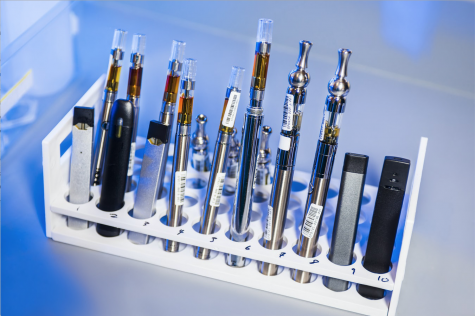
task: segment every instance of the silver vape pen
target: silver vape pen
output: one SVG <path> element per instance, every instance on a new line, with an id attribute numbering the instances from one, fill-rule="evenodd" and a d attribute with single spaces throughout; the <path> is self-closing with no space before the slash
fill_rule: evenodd
<path id="1" fill-rule="evenodd" d="M 200 223 L 200 233 L 208 235 L 214 232 L 216 218 L 219 209 L 226 173 L 226 161 L 228 158 L 228 154 L 234 127 L 234 123 L 239 103 L 242 85 L 242 80 L 245 69 L 240 67 L 233 67 L 226 93 L 222 114 L 220 126 L 217 138 L 213 159 L 212 168 L 208 185 Z M 210 250 L 202 247 L 195 247 L 195 257 L 201 259 L 209 259 Z"/>
<path id="2" fill-rule="evenodd" d="M 169 61 L 166 84 L 162 104 L 160 115 L 158 121 L 163 124 L 171 126 L 170 127 L 173 131 L 173 124 L 176 101 L 178 93 L 181 74 L 186 44 L 185 42 L 173 40 L 171 54 Z M 160 181 L 158 191 L 158 197 L 160 196 L 163 189 L 163 184 L 165 177 L 167 160 L 165 160 L 160 168 Z M 165 151 L 168 158 L 170 139 L 165 146 Z"/>
<path id="3" fill-rule="evenodd" d="M 91 179 L 91 184 L 95 186 L 101 184 L 102 179 L 102 170 L 104 161 L 106 146 L 107 135 L 110 121 L 112 107 L 117 97 L 117 93 L 118 89 L 121 70 L 121 65 L 124 53 L 124 46 L 127 32 L 116 28 L 114 35 L 112 46 L 106 85 L 104 92 L 102 113 L 100 114 L 101 120 L 100 124 L 96 130 L 96 138 L 94 144 L 94 158 Z"/>
<path id="4" fill-rule="evenodd" d="M 185 199 L 185 191 L 187 167 L 190 142 L 193 102 L 196 74 L 197 61 L 194 59 L 186 59 L 184 63 L 184 70 L 180 85 L 180 96 L 175 141 L 174 154 L 169 197 L 169 207 L 167 211 L 167 226 L 176 227 L 182 225 L 182 211 Z M 165 240 L 164 245 L 164 250 L 170 252 L 178 252 L 179 248 L 179 243 L 171 240 Z"/>
<path id="5" fill-rule="evenodd" d="M 165 148 L 169 140 L 169 136 L 171 129 L 170 125 L 165 125 L 157 121 L 151 121 L 148 132 L 142 163 L 142 167 L 132 216 L 138 219 L 146 219 L 152 217 L 155 213 L 157 191 L 160 180 L 160 166 L 167 160 L 167 155 Z M 128 231 L 128 239 L 137 244 L 148 244 L 150 236 L 132 231 Z"/>
<path id="6" fill-rule="evenodd" d="M 300 41 L 300 50 L 298 59 L 296 65 L 297 68 L 290 72 L 288 79 L 290 86 L 288 87 L 284 104 L 283 121 L 280 136 L 279 146 L 276 155 L 276 160 L 274 172 L 274 179 L 268 207 L 268 214 L 262 244 L 263 247 L 272 250 L 276 250 L 282 247 L 284 229 L 287 215 L 287 210 L 290 197 L 291 188 L 300 135 L 300 130 L 304 107 L 307 93 L 306 88 L 310 81 L 310 75 L 306 72 L 308 57 L 312 44 L 310 41 Z M 262 274 L 270 276 L 277 274 L 278 267 L 277 265 L 264 262 L 259 262 L 258 269 Z"/>
<path id="7" fill-rule="evenodd" d="M 257 156 L 259 151 L 259 135 L 263 117 L 263 110 L 262 105 L 265 89 L 272 37 L 273 21 L 268 19 L 260 19 L 257 37 L 253 71 L 251 82 L 250 95 L 250 103 L 247 109 L 244 119 L 244 124 L 239 157 L 239 167 L 236 185 L 236 192 L 233 207 L 232 222 L 230 230 L 231 240 L 238 242 L 244 242 L 248 237 L 251 211 L 251 207 Z M 238 267 L 244 267 L 246 258 L 230 254 L 226 256 L 226 263 L 231 266 Z"/>
<path id="8" fill-rule="evenodd" d="M 135 155 L 136 141 L 139 118 L 139 101 L 141 93 L 142 78 L 144 59 L 144 55 L 146 39 L 146 36 L 141 34 L 134 34 L 133 36 L 131 58 L 130 60 L 131 64 L 129 71 L 129 77 L 127 93 L 127 98 L 132 104 L 134 108 L 134 125 L 132 139 L 127 177 L 127 184 L 126 191 L 128 192 L 134 189 L 132 183 L 132 179 L 134 168 Z"/>
<path id="9" fill-rule="evenodd" d="M 317 146 L 312 174 L 305 209 L 305 214 L 297 246 L 297 254 L 303 257 L 310 258 L 316 256 L 318 238 L 322 222 L 324 209 L 332 172 L 334 158 L 336 153 L 341 124 L 342 117 L 345 110 L 346 100 L 346 96 L 350 89 L 350 84 L 346 79 L 348 62 L 352 51 L 345 49 L 340 49 L 338 66 L 334 78 L 330 80 L 328 87 L 329 95 L 327 96 L 319 139 Z M 292 270 L 291 276 L 294 281 L 301 283 L 306 283 L 310 282 L 311 275 L 309 272 L 298 270 Z"/>
<path id="10" fill-rule="evenodd" d="M 196 129 L 192 136 L 191 144 L 192 150 L 191 164 L 194 169 L 200 172 L 207 172 L 211 170 L 211 165 L 209 157 L 208 148 L 209 138 L 206 132 L 207 116 L 203 114 L 201 114 L 196 117 Z"/>
<path id="11" fill-rule="evenodd" d="M 94 123 L 94 108 L 82 107 L 75 107 L 73 115 L 72 140 L 71 162 L 70 169 L 70 179 L 69 202 L 75 204 L 83 204 L 89 202 L 90 198 L 90 183 L 92 156 L 93 135 Z M 73 229 L 79 230 L 88 228 L 90 223 L 88 221 L 72 217 L 67 217 L 67 226 Z"/>
<path id="12" fill-rule="evenodd" d="M 259 149 L 259 153 L 257 159 L 257 163 L 255 177 L 255 185 L 266 185 L 270 184 L 270 174 L 268 165 L 269 165 L 271 158 L 271 150 L 269 147 L 269 139 L 272 132 L 272 128 L 266 125 L 262 127 L 260 141 Z"/>

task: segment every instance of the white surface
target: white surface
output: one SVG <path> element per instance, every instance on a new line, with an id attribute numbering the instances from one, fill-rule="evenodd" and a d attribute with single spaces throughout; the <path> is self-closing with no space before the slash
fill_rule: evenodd
<path id="1" fill-rule="evenodd" d="M 333 224 L 336 200 L 336 195 L 328 198 L 319 240 L 321 250 L 316 258 L 301 258 L 292 249 L 296 242 L 304 213 L 296 211 L 304 207 L 306 190 L 292 193 L 291 198 L 294 202 L 290 204 L 285 234 L 286 243 L 281 250 L 270 251 L 262 247 L 259 240 L 263 235 L 262 219 L 267 209 L 267 201 L 253 204 L 253 213 L 250 226 L 254 237 L 244 243 L 236 243 L 227 238 L 226 233 L 230 225 L 230 205 L 234 198 L 228 195 L 221 203 L 222 212 L 218 216 L 220 230 L 212 235 L 200 235 L 193 227 L 199 221 L 206 188 L 197 190 L 187 185 L 184 217 L 188 220 L 181 227 L 168 227 L 159 220 L 166 214 L 167 197 L 157 201 L 157 214 L 150 219 L 137 220 L 127 214 L 133 207 L 135 191 L 126 194 L 124 207 L 116 212 L 103 212 L 96 207 L 100 193 L 100 187 L 91 187 L 92 199 L 88 203 L 79 205 L 67 202 L 69 163 L 70 149 L 60 157 L 59 146 L 72 130 L 72 110 L 58 125 L 46 138 L 43 143 L 45 191 L 45 207 L 47 227 L 47 235 L 55 240 L 91 249 L 222 280 L 308 301 L 368 315 L 379 315 L 394 314 L 397 306 L 397 300 L 391 305 L 391 296 L 399 297 L 404 271 L 399 267 L 403 259 L 404 268 L 412 231 L 427 140 L 422 141 L 414 180 L 411 200 L 398 262 L 393 262 L 392 270 L 385 274 L 373 274 L 363 268 L 361 262 L 365 245 L 358 242 L 355 248 L 356 262 L 349 266 L 336 266 L 327 259 L 330 241 L 327 233 Z M 381 300 L 367 300 L 355 292 L 355 285 L 343 294 L 326 289 L 321 282 L 321 277 L 309 285 L 298 284 L 289 279 L 289 267 L 324 275 L 394 291 Z M 158 237 L 151 244 L 138 246 L 128 241 L 124 233 L 116 238 L 104 238 L 96 233 L 94 227 L 81 231 L 72 230 L 66 227 L 65 215 Z M 369 220 L 377 191 L 375 187 L 365 186 L 365 197 L 370 201 L 363 206 L 358 231 L 360 235 L 369 232 Z M 76 105 L 93 106 L 100 101 L 104 77 L 101 77 Z M 223 253 L 231 253 L 253 259 L 252 265 L 241 269 L 230 268 L 224 264 Z M 274 263 L 288 268 L 276 277 L 266 277 L 259 274 L 255 260 Z M 206 247 L 220 252 L 219 257 L 206 261 L 195 260 L 192 256 L 191 245 Z M 175 255 L 163 251 L 161 239 L 172 239 L 188 245 L 184 250 Z M 206 180 L 210 173 L 198 173 L 190 166 L 187 179 L 200 178 Z M 295 171 L 294 181 L 308 183 L 310 174 Z M 270 185 L 256 187 L 255 191 L 268 197 L 271 189 Z M 402 230 L 406 213 L 403 209 L 399 227 Z M 333 180 L 331 187 L 336 190 L 338 180 Z"/>

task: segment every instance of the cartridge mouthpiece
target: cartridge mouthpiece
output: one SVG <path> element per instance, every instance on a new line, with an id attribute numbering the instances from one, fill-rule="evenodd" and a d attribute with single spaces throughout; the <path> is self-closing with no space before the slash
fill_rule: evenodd
<path id="1" fill-rule="evenodd" d="M 312 46 L 312 43 L 308 41 L 303 40 L 299 42 L 300 50 L 298 59 L 296 63 L 297 68 L 289 73 L 288 80 L 290 85 L 296 88 L 301 88 L 305 87 L 309 84 L 310 80 L 310 76 L 305 70 L 308 64 L 308 57 L 310 50 Z"/>
<path id="2" fill-rule="evenodd" d="M 347 72 L 348 62 L 352 52 L 348 49 L 339 49 L 339 60 L 337 68 L 335 74 L 335 78 L 331 79 L 328 85 L 328 90 L 331 95 L 337 97 L 345 97 L 350 90 L 350 83 L 346 80 Z"/>
<path id="3" fill-rule="evenodd" d="M 311 48 L 313 44 L 309 41 L 303 40 L 299 42 L 300 48 L 300 50 L 298 59 L 296 63 L 297 68 L 302 68 L 304 69 L 308 67 L 308 56 Z"/>
<path id="4" fill-rule="evenodd" d="M 207 116 L 203 114 L 201 114 L 196 117 L 197 126 L 195 131 L 192 136 L 192 148 L 195 150 L 202 150 L 208 147 L 208 141 L 209 137 L 206 133 L 205 129 L 207 122 Z"/>

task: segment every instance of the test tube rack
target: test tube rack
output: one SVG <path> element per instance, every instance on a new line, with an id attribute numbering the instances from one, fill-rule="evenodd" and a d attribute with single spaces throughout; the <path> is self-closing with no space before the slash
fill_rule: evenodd
<path id="1" fill-rule="evenodd" d="M 80 205 L 72 204 L 67 201 L 69 186 L 70 148 L 61 156 L 60 145 L 72 131 L 73 110 L 71 110 L 42 142 L 45 204 L 46 235 L 53 240 L 152 264 L 216 279 L 365 315 L 395 315 L 405 271 L 408 253 L 414 222 L 427 142 L 427 138 L 421 139 L 417 161 L 413 168 L 412 184 L 405 198 L 399 224 L 391 270 L 384 274 L 375 274 L 364 269 L 362 265 L 377 188 L 369 185 L 365 186 L 354 256 L 354 262 L 348 266 L 338 266 L 329 261 L 328 255 L 340 181 L 332 178 L 321 230 L 317 256 L 313 258 L 302 258 L 294 252 L 303 218 L 310 173 L 295 171 L 285 230 L 284 246 L 279 250 L 268 250 L 261 246 L 271 185 L 257 186 L 254 191 L 251 224 L 251 238 L 246 242 L 240 243 L 229 240 L 229 232 L 233 194 L 223 194 L 217 218 L 217 231 L 211 235 L 203 235 L 198 233 L 200 219 L 209 173 L 197 172 L 189 164 L 187 178 L 183 225 L 179 227 L 169 227 L 164 224 L 164 218 L 168 204 L 168 194 L 163 194 L 157 202 L 157 213 L 147 220 L 135 219 L 129 215 L 133 207 L 136 191 L 126 193 L 124 206 L 120 210 L 110 213 L 97 209 L 101 187 L 91 187 L 91 201 Z M 106 238 L 96 234 L 95 225 L 83 230 L 74 230 L 67 227 L 66 220 L 67 216 L 121 228 L 123 232 L 118 237 Z M 105 76 L 101 76 L 75 106 L 96 107 L 96 117 L 100 108 Z M 387 289 L 385 298 L 378 300 L 370 300 L 360 296 L 356 290 L 357 283 Z M 334 292 L 324 286 L 322 280 L 323 276 L 351 281 L 348 291 Z M 311 283 L 301 285 L 290 278 L 290 269 L 298 269 L 315 273 Z M 281 267 L 277 276 L 264 276 L 257 271 L 257 260 L 277 264 Z M 155 236 L 148 245 L 135 245 L 126 238 L 129 230 Z M 235 268 L 227 266 L 224 259 L 227 252 L 248 258 L 245 268 Z M 209 260 L 201 260 L 193 257 L 194 245 L 214 250 Z M 162 242 L 166 238 L 182 243 L 179 253 L 164 252 Z M 141 159 L 135 158 L 134 181 L 139 181 Z M 171 166 L 167 166 L 166 182 L 169 187 Z M 145 140 L 141 137 L 137 142 L 137 149 L 143 148 Z M 225 186 L 235 186 L 235 179 L 226 179 Z M 169 152 L 173 154 L 172 144 Z"/>

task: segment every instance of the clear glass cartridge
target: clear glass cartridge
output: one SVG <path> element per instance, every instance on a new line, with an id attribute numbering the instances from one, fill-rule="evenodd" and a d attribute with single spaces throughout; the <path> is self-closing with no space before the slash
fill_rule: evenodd
<path id="1" fill-rule="evenodd" d="M 163 102 L 172 103 L 176 103 L 176 100 L 178 92 L 178 88 L 182 71 L 183 60 L 185 51 L 186 43 L 182 41 L 173 40 L 167 75 L 166 85 L 164 94 L 163 98 Z"/>
<path id="2" fill-rule="evenodd" d="M 106 85 L 106 90 L 113 92 L 117 92 L 119 84 L 121 69 L 121 62 L 123 58 L 124 52 L 124 46 L 127 32 L 120 29 L 116 29 L 114 33 L 113 41 L 112 43 L 111 54 L 109 62 L 109 67 Z"/>
<path id="3" fill-rule="evenodd" d="M 259 22 L 257 35 L 255 55 L 251 83 L 251 100 L 254 100 L 258 102 L 251 102 L 251 106 L 261 106 L 260 102 L 263 100 L 265 87 L 266 87 L 267 72 L 269 63 L 270 53 L 272 38 L 273 21 L 269 19 L 260 19 Z"/>
<path id="4" fill-rule="evenodd" d="M 221 118 L 220 131 L 228 133 L 233 133 L 234 124 L 238 107 L 242 87 L 242 83 L 245 69 L 241 67 L 233 66 L 228 85 Z M 231 100 L 231 102 L 228 101 Z"/>
<path id="5" fill-rule="evenodd" d="M 133 36 L 131 58 L 131 66 L 129 72 L 129 79 L 128 84 L 127 95 L 134 97 L 140 97 L 143 66 L 144 60 L 144 55 L 146 39 L 146 36 L 142 34 L 134 34 Z"/>
<path id="6" fill-rule="evenodd" d="M 183 73 L 180 86 L 180 97 L 178 111 L 178 123 L 187 125 L 191 124 L 192 118 L 193 101 L 195 85 L 196 74 L 197 68 L 197 60 L 188 58 L 190 59 L 185 59 Z"/>
<path id="7" fill-rule="evenodd" d="M 343 113 L 332 112 L 325 109 L 324 116 L 322 122 L 319 140 L 322 142 L 330 144 L 337 144 L 340 131 L 341 122 L 342 122 Z"/>

